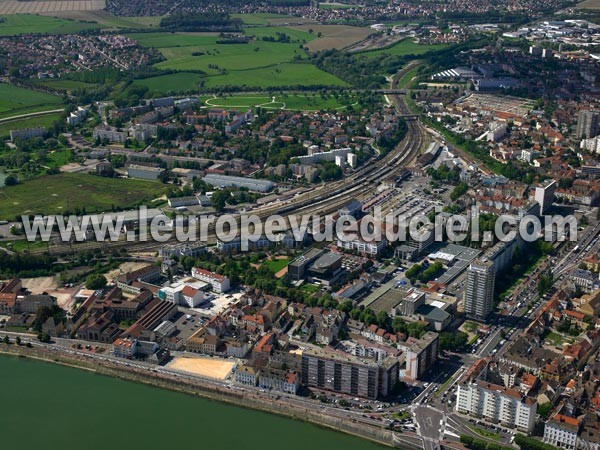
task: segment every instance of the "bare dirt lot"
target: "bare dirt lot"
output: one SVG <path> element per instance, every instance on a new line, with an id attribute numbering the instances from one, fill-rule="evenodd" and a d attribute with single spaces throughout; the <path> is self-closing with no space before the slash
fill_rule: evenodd
<path id="1" fill-rule="evenodd" d="M 345 48 L 362 40 L 373 32 L 369 28 L 341 25 L 302 25 L 300 26 L 291 26 L 290 28 L 306 31 L 312 29 L 315 34 L 322 33 L 323 36 L 310 42 L 306 45 L 312 53 L 313 52 L 335 48 L 340 49 Z"/>
<path id="2" fill-rule="evenodd" d="M 0 14 L 7 14 L 40 13 L 68 11 L 102 10 L 105 6 L 105 0 L 57 0 L 35 1 L 26 1 L 2 0 L 0 3 Z"/>
<path id="3" fill-rule="evenodd" d="M 576 7 L 580 9 L 600 9 L 600 0 L 585 0 L 577 5 Z"/>
<path id="4" fill-rule="evenodd" d="M 76 292 L 78 288 L 59 288 L 60 283 L 58 276 L 53 277 L 48 277 L 26 278 L 22 278 L 23 287 L 27 288 L 32 294 L 39 294 L 46 293 L 57 298 L 57 305 L 66 310 L 69 310 L 73 302 L 73 296 Z"/>
<path id="5" fill-rule="evenodd" d="M 105 276 L 109 283 L 114 281 L 119 275 L 139 269 L 146 266 L 151 263 L 145 262 L 127 262 L 120 265 L 118 269 L 108 272 Z"/>
<path id="6" fill-rule="evenodd" d="M 235 362 L 218 358 L 186 357 L 176 357 L 166 366 L 169 368 L 196 375 L 223 380 L 227 377 L 235 365 Z"/>

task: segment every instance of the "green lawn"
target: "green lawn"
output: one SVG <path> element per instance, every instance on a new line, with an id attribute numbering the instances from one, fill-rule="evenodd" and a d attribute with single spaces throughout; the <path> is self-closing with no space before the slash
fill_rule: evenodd
<path id="1" fill-rule="evenodd" d="M 171 93 L 181 92 L 196 91 L 199 89 L 199 84 L 202 79 L 200 73 L 180 72 L 177 73 L 136 80 L 132 83 L 135 85 L 148 87 L 151 94 L 156 95 L 165 95 Z"/>
<path id="2" fill-rule="evenodd" d="M 497 434 L 489 431 L 485 429 L 473 426 L 469 426 L 474 432 L 486 438 L 497 441 L 500 440 L 500 436 Z"/>
<path id="3" fill-rule="evenodd" d="M 223 75 L 207 77 L 205 87 L 233 86 L 261 87 L 263 88 L 289 86 L 312 86 L 317 85 L 340 86 L 347 86 L 347 83 L 330 74 L 319 69 L 311 64 L 301 64 L 285 63 L 276 66 L 251 70 L 233 72 Z"/>
<path id="4" fill-rule="evenodd" d="M 57 96 L 32 90 L 19 87 L 4 83 L 0 83 L 0 118 L 7 117 L 34 112 L 57 109 L 62 106 L 62 99 Z"/>
<path id="5" fill-rule="evenodd" d="M 46 165 L 52 168 L 59 168 L 71 162 L 73 158 L 73 155 L 71 150 L 67 148 L 60 149 L 54 150 L 48 153 L 46 159 Z"/>
<path id="6" fill-rule="evenodd" d="M 267 261 L 267 265 L 270 271 L 275 274 L 287 266 L 290 260 L 289 258 L 281 258 L 283 259 L 278 259 Z"/>
<path id="7" fill-rule="evenodd" d="M 37 127 L 45 127 L 47 128 L 52 126 L 54 122 L 61 119 L 61 113 L 55 113 L 51 114 L 35 117 L 7 122 L 0 123 L 0 138 L 9 136 L 10 130 L 14 130 L 26 128 Z"/>
<path id="8" fill-rule="evenodd" d="M 58 18 L 53 17 L 28 14 L 17 14 L 13 15 L 5 15 L 1 17 L 5 20 L 0 25 L 0 36 L 11 36 L 21 34 L 39 33 L 54 34 L 65 34 L 76 33 L 85 30 L 99 28 L 99 24 Z"/>
<path id="9" fill-rule="evenodd" d="M 562 345 L 564 341 L 563 337 L 559 334 L 554 332 L 550 332 L 545 338 L 546 341 L 557 347 Z"/>
<path id="10" fill-rule="evenodd" d="M 9 220 L 24 214 L 61 214 L 68 210 L 84 209 L 88 212 L 104 211 L 111 210 L 113 206 L 117 208 L 131 208 L 160 196 L 165 192 L 166 186 L 162 183 L 142 180 L 120 179 L 105 178 L 81 173 L 62 173 L 57 175 L 45 176 L 25 181 L 19 185 L 0 189 L 0 219 Z"/>
<path id="11" fill-rule="evenodd" d="M 444 44 L 422 45 L 414 42 L 411 38 L 407 38 L 388 48 L 384 49 L 359 53 L 363 56 L 371 58 L 379 56 L 383 54 L 399 56 L 411 55 L 420 55 L 431 51 L 440 50 L 448 47 L 449 46 Z"/>
<path id="12" fill-rule="evenodd" d="M 0 246 L 15 252 L 20 252 L 47 247 L 48 243 L 41 241 L 30 242 L 24 238 L 23 240 L 19 240 L 1 241 Z"/>

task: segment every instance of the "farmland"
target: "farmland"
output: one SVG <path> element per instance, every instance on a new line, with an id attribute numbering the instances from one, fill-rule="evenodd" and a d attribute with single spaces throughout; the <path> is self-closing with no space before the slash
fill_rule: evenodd
<path id="1" fill-rule="evenodd" d="M 49 175 L 29 180 L 17 185 L 0 189 L 0 219 L 11 219 L 23 214 L 59 214 L 77 209 L 81 210 L 85 208 L 87 212 L 106 211 L 114 208 L 131 208 L 145 201 L 151 200 L 163 194 L 166 188 L 162 183 L 150 181 L 105 178 L 86 174 L 63 173 L 56 175 Z"/>
<path id="2" fill-rule="evenodd" d="M 98 24 L 38 15 L 28 14 L 20 14 L 16 15 L 7 15 L 1 16 L 5 21 L 0 23 L 0 36 L 11 36 L 20 34 L 37 33 L 63 34 L 74 33 L 89 29 L 98 28 Z"/>
<path id="3" fill-rule="evenodd" d="M 201 75 L 196 73 L 184 72 L 179 72 L 177 73 L 136 80 L 132 83 L 137 86 L 143 86 L 148 87 L 150 95 L 165 95 L 171 93 L 190 91 L 194 90 L 198 90 L 198 86 L 201 80 Z"/>
<path id="4" fill-rule="evenodd" d="M 10 130 L 20 129 L 34 127 L 45 127 L 47 128 L 53 125 L 56 121 L 61 119 L 61 113 L 51 113 L 53 114 L 42 115 L 44 116 L 33 117 L 25 119 L 15 120 L 0 123 L 0 137 L 5 137 L 9 135 Z"/>
<path id="5" fill-rule="evenodd" d="M 413 41 L 412 39 L 405 39 L 388 48 L 360 53 L 360 55 L 371 58 L 379 56 L 383 54 L 398 56 L 413 55 L 421 55 L 431 51 L 440 50 L 448 47 L 447 45 L 441 44 L 424 44 L 422 45 Z"/>
<path id="6" fill-rule="evenodd" d="M 305 51 L 296 43 L 285 43 L 257 40 L 244 44 L 218 44 L 219 37 L 206 33 L 145 33 L 129 35 L 142 45 L 157 48 L 167 60 L 157 63 L 156 68 L 183 71 L 201 71 L 207 74 L 204 80 L 204 86 L 210 88 L 222 86 L 273 87 L 297 85 L 345 85 L 342 81 L 308 64 L 298 64 L 297 62 L 307 58 Z M 314 36 L 305 31 L 286 28 L 259 28 L 246 30 L 249 35 L 253 33 L 259 36 L 275 36 L 277 31 L 288 34 L 292 40 L 307 41 Z"/>
<path id="7" fill-rule="evenodd" d="M 7 117 L 39 111 L 56 109 L 60 107 L 62 103 L 61 98 L 53 95 L 39 92 L 3 83 L 0 83 L 0 118 Z"/>

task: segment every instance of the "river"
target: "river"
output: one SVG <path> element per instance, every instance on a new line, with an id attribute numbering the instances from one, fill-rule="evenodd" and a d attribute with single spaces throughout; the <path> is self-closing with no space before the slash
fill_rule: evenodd
<path id="1" fill-rule="evenodd" d="M 151 450 L 207 449 L 211 450 L 373 450 L 385 448 L 365 440 L 305 423 L 218 402 L 117 379 L 73 368 L 18 357 L 0 356 L 0 448 L 8 450 L 30 449 L 43 450 L 104 450 L 108 449 Z"/>

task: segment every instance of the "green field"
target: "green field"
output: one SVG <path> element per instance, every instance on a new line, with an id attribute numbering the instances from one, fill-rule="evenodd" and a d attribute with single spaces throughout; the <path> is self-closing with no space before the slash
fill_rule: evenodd
<path id="1" fill-rule="evenodd" d="M 285 63 L 270 67 L 243 71 L 233 72 L 223 75 L 208 77 L 204 86 L 208 87 L 232 86 L 264 88 L 265 87 L 300 86 L 313 86 L 317 85 L 340 86 L 347 86 L 347 83 L 330 74 L 319 69 L 312 64 L 292 63 Z"/>
<path id="2" fill-rule="evenodd" d="M 198 73 L 182 72 L 135 80 L 132 85 L 148 87 L 149 91 L 153 96 L 158 95 L 165 95 L 171 93 L 197 90 L 202 77 Z"/>
<path id="3" fill-rule="evenodd" d="M 79 173 L 62 173 L 57 175 L 44 176 L 26 181 L 16 186 L 0 188 L 0 219 L 8 220 L 24 214 L 61 214 L 68 210 L 85 209 L 90 212 L 111 210 L 113 206 L 117 208 L 133 208 L 141 202 L 151 200 L 163 194 L 167 187 L 162 183 L 150 181 L 125 179 L 118 178 L 114 179 Z"/>
<path id="4" fill-rule="evenodd" d="M 51 110 L 60 108 L 62 104 L 61 98 L 53 95 L 23 88 L 3 83 L 0 83 L 0 118 L 10 117 L 22 114 L 47 110 Z"/>
<path id="5" fill-rule="evenodd" d="M 255 13 L 253 14 L 232 14 L 231 17 L 234 18 L 239 18 L 247 25 L 267 25 L 274 22 L 280 22 L 292 18 L 289 16 L 277 14 L 265 13 Z"/>
<path id="6" fill-rule="evenodd" d="M 11 130 L 15 130 L 19 129 L 35 127 L 45 127 L 47 128 L 52 126 L 54 122 L 61 119 L 61 113 L 54 113 L 46 115 L 0 123 L 0 137 L 7 137 Z"/>
<path id="7" fill-rule="evenodd" d="M 1 17 L 5 20 L 0 23 L 0 36 L 11 36 L 21 34 L 32 34 L 36 33 L 63 34 L 76 33 L 85 30 L 99 28 L 99 24 L 87 22 L 64 19 L 52 17 L 29 14 L 18 14 L 16 15 L 6 15 Z"/>
<path id="8" fill-rule="evenodd" d="M 219 37 L 206 33 L 144 33 L 129 35 L 142 45 L 157 48 L 167 60 L 157 63 L 156 68 L 183 71 L 202 71 L 206 73 L 204 86 L 211 88 L 222 86 L 274 87 L 292 85 L 345 85 L 341 80 L 318 69 L 312 65 L 291 63 L 306 58 L 306 52 L 296 43 L 267 42 L 262 40 L 252 41 L 246 44 L 218 44 Z M 288 33 L 294 39 L 313 38 L 310 34 L 302 31 L 285 28 L 261 28 L 247 29 L 248 34 L 256 33 L 264 36 L 275 35 L 276 29 Z"/>
<path id="9" fill-rule="evenodd" d="M 323 97 L 318 94 L 281 94 L 269 96 L 270 95 L 237 95 L 218 97 L 210 97 L 202 98 L 201 102 L 208 107 L 237 108 L 244 109 L 254 108 L 259 106 L 266 109 L 278 109 L 304 111 L 315 111 L 331 109 L 341 109 L 348 105 L 355 103 L 355 98 L 351 97 L 342 97 L 336 98 L 332 96 L 327 96 Z"/>
<path id="10" fill-rule="evenodd" d="M 411 39 L 407 38 L 388 48 L 360 53 L 360 55 L 371 58 L 379 56 L 383 54 L 396 56 L 415 55 L 420 55 L 432 51 L 439 50 L 449 47 L 445 44 L 435 44 L 429 45 L 427 44 L 423 45 L 416 43 Z"/>
<path id="11" fill-rule="evenodd" d="M 300 42 L 309 42 L 317 38 L 316 34 L 301 30 L 284 27 L 271 26 L 269 27 L 254 27 L 245 29 L 244 32 L 247 36 L 254 36 L 259 39 L 266 37 L 270 37 L 277 38 L 277 33 L 282 33 L 290 37 L 291 41 Z"/>

